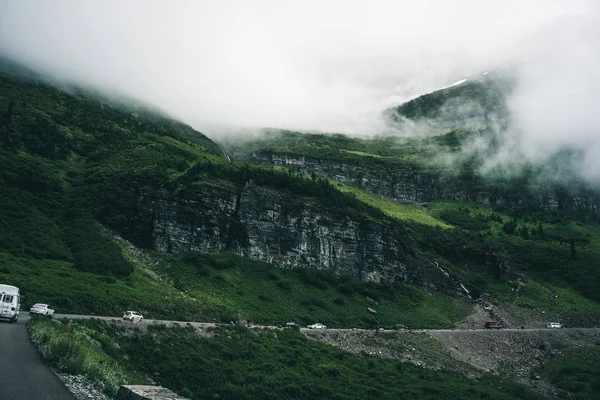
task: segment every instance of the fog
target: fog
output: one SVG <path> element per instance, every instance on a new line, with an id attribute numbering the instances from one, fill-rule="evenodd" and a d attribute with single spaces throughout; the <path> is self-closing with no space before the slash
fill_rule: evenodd
<path id="1" fill-rule="evenodd" d="M 484 71 L 510 68 L 518 72 L 519 84 L 510 102 L 516 123 L 493 162 L 501 163 L 517 155 L 536 161 L 565 146 L 585 149 L 582 164 L 588 177 L 600 180 L 600 120 L 595 114 L 600 95 L 600 9 L 595 0 L 507 0 L 503 1 L 461 0 L 451 2 L 440 0 L 300 1 L 270 0 L 176 1 L 20 1 L 0 0 L 0 53 L 63 80 L 95 86 L 110 93 L 124 94 L 151 104 L 211 135 L 230 127 L 267 127 L 371 135 L 380 133 L 385 129 L 381 110 L 462 79 L 478 76 Z"/>

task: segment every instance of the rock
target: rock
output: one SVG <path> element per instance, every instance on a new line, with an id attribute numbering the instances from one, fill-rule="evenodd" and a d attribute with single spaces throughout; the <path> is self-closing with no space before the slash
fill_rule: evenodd
<path id="1" fill-rule="evenodd" d="M 459 283 L 435 265 L 435 261 L 422 254 L 416 243 L 401 226 L 377 221 L 357 212 L 325 206 L 318 201 L 250 183 L 241 187 L 228 182 L 197 182 L 194 186 L 166 189 L 145 193 L 139 205 L 142 219 L 150 221 L 139 226 L 149 230 L 138 235 L 148 237 L 152 248 L 165 253 L 181 253 L 192 251 L 211 253 L 226 251 L 286 268 L 315 268 L 374 282 L 401 282 L 418 284 L 450 295 L 465 296 Z"/>
<path id="2" fill-rule="evenodd" d="M 117 400 L 189 400 L 188 398 L 182 397 L 170 390 L 159 386 L 141 385 L 124 385 L 120 387 L 117 396 Z"/>
<path id="3" fill-rule="evenodd" d="M 354 185 L 372 193 L 388 197 L 400 203 L 424 204 L 438 200 L 467 201 L 490 205 L 513 207 L 531 206 L 549 210 L 564 209 L 572 209 L 599 210 L 600 200 L 594 193 L 578 197 L 565 195 L 560 189 L 537 193 L 517 193 L 506 191 L 466 190 L 464 184 L 451 174 L 423 170 L 406 164 L 396 165 L 392 168 L 385 164 L 360 164 L 353 160 L 340 161 L 319 159 L 305 156 L 277 154 L 266 152 L 238 152 L 232 155 L 236 161 L 280 165 L 305 174 L 314 174 Z"/>
<path id="4" fill-rule="evenodd" d="M 79 375 L 73 375 L 62 373 L 56 373 L 59 378 L 66 386 L 76 400 L 110 400 L 107 396 L 103 394 L 101 388 L 95 385 L 83 376 Z"/>

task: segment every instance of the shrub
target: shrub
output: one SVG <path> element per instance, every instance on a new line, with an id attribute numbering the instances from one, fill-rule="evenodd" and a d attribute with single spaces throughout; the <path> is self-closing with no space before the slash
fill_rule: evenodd
<path id="1" fill-rule="evenodd" d="M 473 217 L 470 213 L 470 209 L 462 210 L 456 210 L 450 209 L 448 210 L 443 210 L 440 214 L 440 218 L 449 223 L 456 226 L 467 230 L 476 231 L 489 230 L 490 226 L 485 217 L 481 216 Z"/>
<path id="2" fill-rule="evenodd" d="M 267 278 L 270 280 L 276 281 L 280 279 L 279 275 L 275 272 L 273 271 L 269 271 L 267 274 Z"/>
<path id="3" fill-rule="evenodd" d="M 120 365 L 102 349 L 114 346 L 114 340 L 101 331 L 85 327 L 90 324 L 93 328 L 96 323 L 92 321 L 64 321 L 35 319 L 31 321 L 28 325 L 32 342 L 46 360 L 66 373 L 77 375 L 82 375 L 91 380 L 99 383 L 104 387 L 104 391 L 111 396 L 115 396 L 120 386 L 128 382 L 128 375 Z M 114 357 L 120 357 L 120 352 L 112 351 Z"/>
<path id="4" fill-rule="evenodd" d="M 286 290 L 290 289 L 291 287 L 291 281 L 287 279 L 283 279 L 285 280 L 280 280 L 275 284 L 280 288 Z"/>
<path id="5" fill-rule="evenodd" d="M 210 276 L 211 271 L 210 271 L 209 267 L 208 267 L 204 265 L 197 267 L 196 271 L 199 276 L 205 277 Z"/>
<path id="6" fill-rule="evenodd" d="M 326 290 L 328 287 L 326 280 L 322 279 L 321 274 L 317 271 L 305 269 L 299 269 L 298 272 L 299 277 L 302 282 L 322 290 Z"/>
<path id="7" fill-rule="evenodd" d="M 344 283 L 340 283 L 336 288 L 340 293 L 346 296 L 352 296 L 353 292 L 354 292 L 353 287 L 349 284 Z"/>
<path id="8" fill-rule="evenodd" d="M 310 299 L 309 302 L 309 304 L 323 309 L 327 309 L 327 303 L 324 301 L 320 299 Z"/>
<path id="9" fill-rule="evenodd" d="M 258 299 L 264 302 L 272 302 L 273 300 L 269 296 L 263 295 L 262 294 L 258 296 Z"/>

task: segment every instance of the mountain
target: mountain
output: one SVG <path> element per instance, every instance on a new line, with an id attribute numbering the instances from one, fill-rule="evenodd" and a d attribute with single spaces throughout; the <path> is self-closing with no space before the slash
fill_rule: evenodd
<path id="1" fill-rule="evenodd" d="M 81 89 L 64 90 L 28 77 L 3 74 L 1 104 L 3 209 L 1 247 L 7 255 L 69 261 L 79 270 L 125 278 L 133 268 L 110 241 L 107 228 L 140 248 L 171 254 L 226 252 L 286 268 L 309 268 L 376 283 L 411 283 L 460 298 L 494 289 L 506 297 L 511 284 L 519 287 L 532 278 L 545 289 L 548 285 L 574 289 L 577 294 L 597 301 L 596 287 L 600 279 L 595 268 L 594 231 L 598 218 L 598 192 L 573 178 L 568 186 L 540 180 L 540 167 L 526 168 L 511 176 L 480 175 L 481 156 L 460 152 L 465 142 L 488 134 L 478 129 L 463 128 L 424 138 L 385 138 L 359 139 L 336 135 L 311 135 L 271 129 L 257 139 L 217 144 L 190 127 L 136 104 L 116 103 Z M 467 82 L 418 98 L 400 107 L 411 111 L 425 104 L 438 104 L 440 95 L 445 99 L 484 94 L 487 83 L 475 90 Z M 552 306 L 557 312 L 577 318 L 570 305 Z M 442 153 L 452 158 L 451 166 L 439 160 Z M 436 115 L 433 106 L 422 112 L 426 116 Z M 552 258 L 540 257 L 539 253 L 553 253 Z M 229 162 L 224 151 L 236 162 Z"/>
<path id="2" fill-rule="evenodd" d="M 475 78 L 463 79 L 449 86 L 418 97 L 400 105 L 384 111 L 384 115 L 397 129 L 415 131 L 434 131 L 457 129 L 505 129 L 510 123 L 510 114 L 506 96 L 511 93 L 518 80 L 508 72 L 499 71 L 497 72 L 485 73 Z"/>
<path id="3" fill-rule="evenodd" d="M 422 284 L 456 295 L 465 294 L 459 282 L 439 268 L 434 258 L 421 252 L 407 230 L 379 210 L 339 190 L 329 180 L 302 176 L 288 171 L 230 163 L 214 142 L 185 125 L 135 105 L 115 108 L 113 103 L 81 91 L 65 91 L 41 81 L 3 74 L 0 107 L 2 111 L 1 136 L 2 228 L 0 247 L 7 258 L 55 260 L 71 264 L 78 270 L 103 276 L 109 281 L 130 276 L 134 268 L 111 238 L 111 231 L 142 249 L 182 255 L 191 252 L 220 253 L 224 251 L 287 268 L 310 268 L 367 281 L 385 283 L 401 282 Z M 40 292 L 50 296 L 56 307 L 86 312 L 93 302 L 100 310 L 117 306 L 90 299 L 88 305 L 45 286 Z"/>
<path id="4" fill-rule="evenodd" d="M 568 165 L 574 154 L 559 153 L 545 165 L 521 165 L 510 171 L 481 172 L 487 153 L 464 151 L 472 141 L 494 138 L 490 121 L 508 121 L 500 94 L 506 88 L 493 80 L 468 81 L 418 98 L 386 113 L 408 128 L 427 120 L 427 128 L 415 136 L 362 139 L 341 135 L 309 134 L 271 129 L 257 137 L 216 141 L 159 111 L 134 101 L 54 82 L 13 65 L 0 71 L 0 281 L 21 287 L 25 307 L 42 300 L 51 303 L 58 312 L 116 315 L 127 309 L 141 310 L 147 318 L 225 322 L 249 319 L 259 324 L 280 325 L 292 320 L 303 326 L 318 321 L 333 327 L 386 328 L 402 322 L 412 328 L 481 327 L 483 319 L 504 319 L 511 327 L 543 328 L 549 319 L 579 327 L 598 326 L 600 272 L 599 192 L 574 175 L 563 181 L 546 180 L 550 170 Z M 61 325 L 38 321 L 39 343 L 58 337 L 66 343 L 79 343 L 70 336 L 89 339 L 93 357 L 122 374 L 104 384 L 134 380 L 147 383 L 152 375 L 162 384 L 199 398 L 210 394 L 196 383 L 218 375 L 209 392 L 232 397 L 290 398 L 319 394 L 333 398 L 363 398 L 405 391 L 426 398 L 454 397 L 531 398 L 535 395 L 517 384 L 488 378 L 460 363 L 428 359 L 427 369 L 413 359 L 409 364 L 362 355 L 353 355 L 309 342 L 296 330 L 256 335 L 238 326 L 207 333 L 202 342 L 185 330 L 119 333 L 119 328 L 96 321 Z M 92 354 L 74 344 L 58 345 L 52 362 L 63 365 L 74 354 Z M 444 353 L 427 340 L 413 342 L 421 356 Z M 462 102 L 479 105 L 468 109 L 448 107 Z M 431 381 L 446 382 L 427 395 Z M 100 367 L 85 374 L 107 377 Z M 177 344 L 184 342 L 197 358 L 192 357 Z M 363 344 L 367 350 L 374 339 L 368 336 Z M 285 382 L 281 386 L 267 377 Z"/>
<path id="5" fill-rule="evenodd" d="M 480 126 L 473 127 L 464 121 L 465 126 L 440 131 L 440 126 L 409 136 L 362 139 L 337 135 L 307 134 L 269 129 L 261 137 L 242 141 L 224 141 L 222 145 L 234 161 L 276 166 L 338 182 L 338 187 L 377 207 L 410 228 L 415 238 L 426 238 L 419 242 L 420 249 L 430 249 L 434 257 L 458 269 L 453 270 L 458 281 L 477 293 L 489 292 L 499 287 L 487 280 L 493 276 L 509 290 L 518 291 L 528 282 L 551 297 L 555 297 L 553 284 L 574 291 L 597 302 L 598 275 L 594 266 L 598 262 L 595 246 L 600 191 L 581 178 L 573 161 L 577 156 L 577 152 L 565 150 L 553 155 L 546 164 L 518 163 L 490 170 L 484 168 L 487 157 L 494 151 L 493 146 L 471 151 L 473 141 L 491 141 L 499 132 Z M 417 121 L 439 115 L 446 101 L 474 101 L 485 104 L 483 100 L 498 97 L 498 82 L 492 80 L 467 82 L 425 95 L 398 107 L 393 110 Z M 432 231 L 430 227 L 438 222 L 454 227 L 451 241 L 440 231 Z M 455 239 L 469 243 L 470 250 L 463 252 L 455 248 L 463 245 L 451 242 Z M 586 319 L 579 308 L 572 316 L 579 321 Z M 511 295 L 504 298 L 527 304 L 518 296 Z M 485 272 L 478 267 L 473 269 L 477 264 L 486 265 Z M 562 307 L 552 302 L 554 312 Z M 494 104 L 506 104 L 503 97 Z M 501 259 L 489 259 L 493 253 Z M 503 108 L 491 105 L 488 110 Z M 420 222 L 412 226 L 407 221 Z M 580 257 L 579 249 L 586 253 Z M 561 318 L 567 317 L 563 309 Z"/>

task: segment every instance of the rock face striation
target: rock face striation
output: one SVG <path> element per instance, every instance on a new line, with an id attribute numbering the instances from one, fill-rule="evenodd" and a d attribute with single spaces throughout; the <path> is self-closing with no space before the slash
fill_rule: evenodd
<path id="1" fill-rule="evenodd" d="M 146 242 L 159 252 L 172 253 L 195 251 L 210 253 L 226 251 L 286 268 L 311 268 L 331 271 L 337 275 L 345 275 L 376 282 L 400 282 L 413 283 L 453 295 L 467 295 L 461 285 L 431 259 L 421 254 L 415 242 L 401 226 L 374 220 L 365 215 L 325 206 L 315 200 L 260 186 L 250 182 L 244 185 L 237 185 L 229 181 L 199 181 L 194 184 L 144 194 L 140 201 L 140 209 L 148 229 Z"/>
<path id="2" fill-rule="evenodd" d="M 354 185 L 372 193 L 388 197 L 400 203 L 411 203 L 422 204 L 437 200 L 468 201 L 489 205 L 511 207 L 525 207 L 552 210 L 579 210 L 596 211 L 600 210 L 600 198 L 597 193 L 587 192 L 574 196 L 556 187 L 538 188 L 528 187 L 519 192 L 508 188 L 506 182 L 493 185 L 467 183 L 452 174 L 420 169 L 406 164 L 390 166 L 346 161 L 323 160 L 306 156 L 282 154 L 254 151 L 256 152 L 235 152 L 231 157 L 237 161 L 284 166 L 301 173 L 314 174 Z"/>

